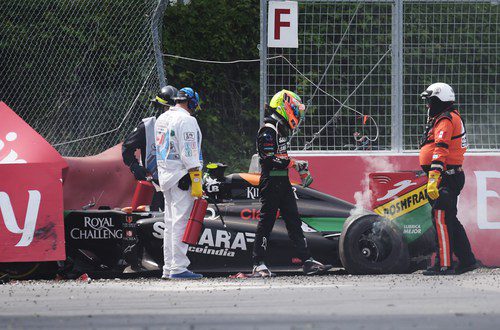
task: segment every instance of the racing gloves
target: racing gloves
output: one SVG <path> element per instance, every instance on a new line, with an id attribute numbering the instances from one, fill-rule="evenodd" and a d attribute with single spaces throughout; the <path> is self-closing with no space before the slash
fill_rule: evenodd
<path id="1" fill-rule="evenodd" d="M 196 198 L 201 198 L 203 194 L 202 185 L 202 173 L 199 169 L 194 171 L 190 171 L 189 174 L 191 181 L 191 195 Z"/>
<path id="2" fill-rule="evenodd" d="M 146 179 L 147 174 L 148 174 L 146 169 L 138 163 L 135 162 L 130 165 L 130 169 L 134 176 L 136 180 L 143 181 L 147 180 Z"/>
<path id="3" fill-rule="evenodd" d="M 313 181 L 313 179 L 309 171 L 308 167 L 308 163 L 307 161 L 299 160 L 291 160 L 291 163 L 293 167 L 297 170 L 301 179 L 301 183 L 303 187 L 308 187 Z"/>
<path id="4" fill-rule="evenodd" d="M 438 187 L 440 180 L 441 174 L 439 171 L 435 170 L 431 170 L 428 175 L 427 192 L 428 195 L 430 199 L 435 200 L 439 197 L 439 192 Z"/>

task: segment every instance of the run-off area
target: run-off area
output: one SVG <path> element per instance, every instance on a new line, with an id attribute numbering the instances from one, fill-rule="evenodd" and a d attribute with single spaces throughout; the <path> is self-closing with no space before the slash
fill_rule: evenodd
<path id="1" fill-rule="evenodd" d="M 229 279 L 224 277 L 208 278 L 198 281 L 176 281 L 155 279 L 101 280 L 86 283 L 74 281 L 35 281 L 13 282 L 0 286 L 0 321 L 3 328 L 80 328 L 191 329 L 366 329 L 496 329 L 500 323 L 500 269 L 480 269 L 460 276 L 426 277 L 419 272 L 408 275 L 359 276 L 341 275 L 333 271 L 332 275 L 314 277 L 296 276 L 280 276 L 269 279 Z"/>

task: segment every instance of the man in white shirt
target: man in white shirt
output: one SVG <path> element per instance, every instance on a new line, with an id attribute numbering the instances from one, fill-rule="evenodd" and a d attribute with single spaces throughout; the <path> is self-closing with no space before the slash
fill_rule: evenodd
<path id="1" fill-rule="evenodd" d="M 158 118 L 155 124 L 155 141 L 159 182 L 165 198 L 164 260 L 162 279 L 198 279 L 203 276 L 192 272 L 187 269 L 190 263 L 187 254 L 188 245 L 182 242 L 182 239 L 195 198 L 202 197 L 201 173 L 202 163 L 201 144 L 202 136 L 196 118 L 192 116 L 199 108 L 199 96 L 191 87 L 185 87 L 180 90 L 174 99 L 176 104 Z"/>

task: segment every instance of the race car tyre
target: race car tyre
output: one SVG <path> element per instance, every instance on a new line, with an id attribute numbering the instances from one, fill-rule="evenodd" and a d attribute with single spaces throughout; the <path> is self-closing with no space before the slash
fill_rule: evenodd
<path id="1" fill-rule="evenodd" d="M 55 262 L 34 262 L 18 263 L 14 262 L 12 263 L 0 263 L 0 275 L 9 275 L 10 279 L 18 280 L 33 279 L 53 279 L 57 270 L 57 266 Z"/>
<path id="2" fill-rule="evenodd" d="M 394 223 L 375 214 L 365 214 L 349 217 L 344 224 L 339 243 L 339 255 L 342 263 L 348 273 L 353 274 L 378 274 L 401 273 L 408 271 L 410 261 L 408 247 L 404 239 L 401 231 Z"/>

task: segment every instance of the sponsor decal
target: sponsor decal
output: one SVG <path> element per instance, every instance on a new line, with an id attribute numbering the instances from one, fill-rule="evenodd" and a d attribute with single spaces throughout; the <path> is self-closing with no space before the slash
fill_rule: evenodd
<path id="1" fill-rule="evenodd" d="M 307 223 L 302 222 L 301 227 L 303 232 L 317 232 L 314 228 L 310 227 Z"/>
<path id="2" fill-rule="evenodd" d="M 219 214 L 218 216 L 214 208 L 210 207 L 208 207 L 205 215 L 204 220 L 214 220 L 219 219 Z"/>
<path id="3" fill-rule="evenodd" d="M 206 177 L 206 182 L 205 180 L 206 187 L 206 191 L 209 193 L 215 193 L 220 191 L 220 188 L 221 182 L 216 179 L 210 177 Z"/>
<path id="4" fill-rule="evenodd" d="M 184 135 L 184 140 L 187 141 L 195 141 L 195 132 L 185 132 Z"/>
<path id="5" fill-rule="evenodd" d="M 438 135 L 438 138 L 443 138 L 444 132 L 445 131 L 440 131 Z"/>
<path id="6" fill-rule="evenodd" d="M 405 224 L 403 227 L 403 234 L 422 234 L 422 229 L 420 224 Z"/>
<path id="7" fill-rule="evenodd" d="M 403 191 L 409 187 L 417 184 L 415 183 L 410 180 L 403 180 L 393 185 L 395 188 L 387 191 L 386 195 L 377 199 L 377 201 L 381 201 L 392 198 L 402 191 Z"/>
<path id="8" fill-rule="evenodd" d="M 234 257 L 237 251 L 247 251 L 248 249 L 247 243 L 253 243 L 255 238 L 255 233 L 243 232 L 230 233 L 224 230 L 205 228 L 199 239 L 197 246 L 190 246 L 188 250 L 195 253 L 210 255 L 215 255 L 229 257 Z M 153 236 L 158 239 L 163 239 L 165 224 L 162 222 L 156 222 L 153 226 Z"/>
<path id="9" fill-rule="evenodd" d="M 27 161 L 23 159 L 17 158 L 19 157 L 17 152 L 12 149 L 11 148 L 9 152 L 8 153 L 4 158 L 0 159 L 0 164 L 10 164 L 27 163 Z M 8 132 L 5 136 L 5 141 L 7 142 L 11 142 L 11 143 L 18 139 L 18 134 L 15 132 Z M 0 151 L 3 149 L 6 144 L 1 138 L 0 141 Z"/>
<path id="10" fill-rule="evenodd" d="M 248 209 L 242 209 L 240 213 L 240 215 L 241 219 L 246 220 L 259 220 L 260 218 L 260 210 L 254 209 L 250 209 L 246 208 Z"/>
<path id="11" fill-rule="evenodd" d="M 279 137 L 279 143 L 286 143 L 288 139 L 289 138 L 283 137 Z"/>
<path id="12" fill-rule="evenodd" d="M 29 246 L 33 240 L 35 231 L 36 223 L 38 215 L 41 198 L 41 193 L 37 190 L 28 190 L 29 198 L 23 228 L 19 228 L 19 222 L 16 218 L 9 196 L 6 192 L 0 192 L 0 210 L 7 230 L 14 234 L 21 234 L 21 237 L 15 246 L 18 247 L 22 247 Z"/>
<path id="13" fill-rule="evenodd" d="M 373 178 L 376 181 L 382 184 L 386 184 L 390 182 L 391 180 L 392 179 L 388 176 L 384 175 L 374 175 Z"/>
<path id="14" fill-rule="evenodd" d="M 426 191 L 427 185 L 422 185 L 422 186 L 407 193 L 395 199 L 376 208 L 374 211 L 378 214 L 387 218 L 391 220 L 398 217 L 408 213 L 428 203 L 427 190 Z"/>
<path id="15" fill-rule="evenodd" d="M 476 177 L 477 187 L 477 223 L 479 228 L 483 230 L 500 230 L 500 219 L 492 219 L 489 215 L 489 211 L 493 211 L 495 214 L 495 208 L 490 205 L 499 205 L 498 199 L 500 199 L 500 195 L 498 191 L 492 189 L 493 180 L 500 180 L 500 171 L 473 171 Z M 490 181 L 490 185 L 488 188 L 488 181 Z M 489 199 L 491 203 L 487 203 Z"/>
<path id="16" fill-rule="evenodd" d="M 259 191 L 258 187 L 247 187 L 247 198 L 250 199 L 255 199 L 259 198 Z"/>
<path id="17" fill-rule="evenodd" d="M 111 217 L 104 218 L 94 217 L 84 217 L 84 224 L 83 228 L 74 228 L 70 231 L 70 235 L 72 239 L 78 240 L 93 239 L 122 239 L 122 229 L 116 229 L 113 222 Z M 128 229 L 126 235 L 130 237 L 132 233 L 130 230 L 130 236 Z"/>
<path id="18" fill-rule="evenodd" d="M 227 249 L 213 249 L 206 246 L 204 247 L 193 246 L 189 246 L 187 251 L 191 252 L 209 255 L 214 255 L 226 257 L 232 257 L 236 256 L 234 251 L 230 251 Z"/>
<path id="19" fill-rule="evenodd" d="M 247 187 L 246 191 L 247 193 L 247 198 L 250 199 L 258 199 L 259 197 L 259 188 L 257 187 L 253 187 L 253 186 L 251 187 Z M 292 186 L 293 194 L 294 192 L 295 199 L 299 199 L 297 194 L 296 192 L 297 188 L 294 186 Z"/>
<path id="20" fill-rule="evenodd" d="M 277 149 L 277 152 L 286 156 L 287 158 L 286 152 L 287 154 L 287 145 L 285 144 L 280 144 Z"/>
<path id="21" fill-rule="evenodd" d="M 192 157 L 193 153 L 193 152 L 190 146 L 186 143 L 185 146 L 185 153 L 186 157 Z"/>

